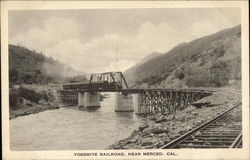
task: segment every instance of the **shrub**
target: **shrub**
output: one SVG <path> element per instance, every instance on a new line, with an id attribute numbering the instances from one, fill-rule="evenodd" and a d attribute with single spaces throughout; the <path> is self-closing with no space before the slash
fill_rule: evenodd
<path id="1" fill-rule="evenodd" d="M 230 67 L 226 62 L 218 62 L 214 64 L 210 69 L 210 73 L 212 76 L 212 82 L 215 87 L 219 87 L 227 85 L 230 79 L 231 68 Z"/>
<path id="2" fill-rule="evenodd" d="M 18 80 L 18 76 L 19 72 L 17 69 L 10 69 L 9 72 L 9 76 L 10 82 L 16 82 Z"/>
<path id="3" fill-rule="evenodd" d="M 185 76 L 183 72 L 182 74 L 182 71 L 177 70 L 175 73 L 175 77 L 179 79 L 183 79 Z"/>
<path id="4" fill-rule="evenodd" d="M 211 81 L 211 75 L 210 75 L 208 70 L 204 67 L 198 67 L 194 65 L 190 64 L 188 64 L 184 71 L 185 75 L 185 79 L 187 86 L 192 87 L 208 87 L 212 86 Z"/>
<path id="5" fill-rule="evenodd" d="M 214 52 L 217 57 L 221 57 L 225 54 L 225 50 L 223 45 L 220 46 L 216 48 L 215 48 Z"/>
<path id="6" fill-rule="evenodd" d="M 11 89 L 9 93 L 9 101 L 10 109 L 17 109 L 18 107 L 18 96 L 19 98 L 18 93 L 16 90 Z"/>
<path id="7" fill-rule="evenodd" d="M 34 91 L 34 90 L 22 87 L 20 87 L 18 91 L 18 94 L 19 96 L 24 98 L 33 102 L 38 103 L 38 102 L 42 97 L 43 99 L 43 95 Z"/>

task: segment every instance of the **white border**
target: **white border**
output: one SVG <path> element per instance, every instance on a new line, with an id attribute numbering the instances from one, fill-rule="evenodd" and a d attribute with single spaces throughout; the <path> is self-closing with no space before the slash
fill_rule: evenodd
<path id="1" fill-rule="evenodd" d="M 249 159 L 249 78 L 249 72 L 248 68 L 249 60 L 249 26 L 248 1 L 133 1 L 101 1 L 97 2 L 85 1 L 34 1 L 1 1 L 1 36 L 1 49 L 2 57 L 1 61 L 2 87 L 2 131 L 3 129 L 2 137 L 3 141 L 2 143 L 4 159 L 136 159 L 207 159 Z M 115 152 L 111 150 L 89 150 L 85 151 L 77 150 L 43 151 L 9 151 L 9 123 L 8 96 L 9 92 L 8 77 L 8 10 L 25 10 L 68 9 L 93 9 L 136 8 L 205 8 L 224 7 L 237 7 L 241 8 L 242 46 L 242 82 L 243 116 L 243 149 L 193 149 L 149 150 L 152 151 L 161 151 L 164 153 L 173 151 L 179 155 L 175 156 L 145 157 L 146 156 L 120 157 L 78 157 L 74 156 L 74 153 L 111 152 Z M 124 153 L 150 151 L 148 150 L 123 150 Z"/>

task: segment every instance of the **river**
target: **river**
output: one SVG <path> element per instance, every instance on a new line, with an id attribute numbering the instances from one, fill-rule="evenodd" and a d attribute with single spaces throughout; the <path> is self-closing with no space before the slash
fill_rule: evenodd
<path id="1" fill-rule="evenodd" d="M 101 102 L 101 106 L 98 110 L 89 112 L 87 111 L 79 110 L 76 106 L 72 107 L 65 107 L 55 110 L 51 110 L 16 118 L 10 120 L 10 146 L 11 150 L 21 151 L 28 150 L 83 150 L 104 149 L 115 142 L 128 136 L 133 130 L 137 129 L 144 119 L 143 117 L 138 116 L 132 112 L 115 112 L 114 105 L 114 95 L 110 92 L 110 97 L 105 99 Z"/>

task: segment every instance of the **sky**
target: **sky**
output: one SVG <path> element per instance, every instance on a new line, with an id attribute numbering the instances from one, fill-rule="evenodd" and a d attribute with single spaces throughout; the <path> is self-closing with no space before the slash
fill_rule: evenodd
<path id="1" fill-rule="evenodd" d="M 144 57 L 155 52 L 165 53 L 180 43 L 184 42 L 188 42 L 197 38 L 211 34 L 227 28 L 233 27 L 240 24 L 240 9 L 236 8 L 169 8 L 161 9 L 94 9 L 60 10 L 51 10 L 9 11 L 9 43 L 27 47 L 59 60 L 63 63 L 69 65 L 79 71 L 87 73 L 113 71 L 124 71 L 137 63 Z"/>

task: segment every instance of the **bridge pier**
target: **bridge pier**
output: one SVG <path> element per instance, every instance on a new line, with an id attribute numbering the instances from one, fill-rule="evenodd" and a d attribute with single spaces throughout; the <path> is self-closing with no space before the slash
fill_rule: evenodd
<path id="1" fill-rule="evenodd" d="M 145 98 L 145 95 L 143 94 L 138 93 L 140 94 L 133 94 L 133 99 L 134 109 L 136 114 L 143 114 L 147 113 L 146 106 L 143 102 Z"/>
<path id="2" fill-rule="evenodd" d="M 132 99 L 130 95 L 128 94 L 129 95 L 124 95 L 121 93 L 115 93 L 115 111 L 118 112 L 130 112 L 134 111 L 134 108 Z"/>
<path id="3" fill-rule="evenodd" d="M 100 94 L 97 92 L 85 92 L 84 95 L 84 107 L 89 107 L 87 108 L 94 107 L 100 107 Z"/>
<path id="4" fill-rule="evenodd" d="M 84 107 L 85 106 L 84 101 L 85 97 L 84 92 L 78 92 L 78 107 Z"/>
<path id="5" fill-rule="evenodd" d="M 94 107 L 100 107 L 100 97 L 99 93 L 95 92 L 79 92 L 78 95 L 78 107 L 89 107 L 87 108 Z"/>

